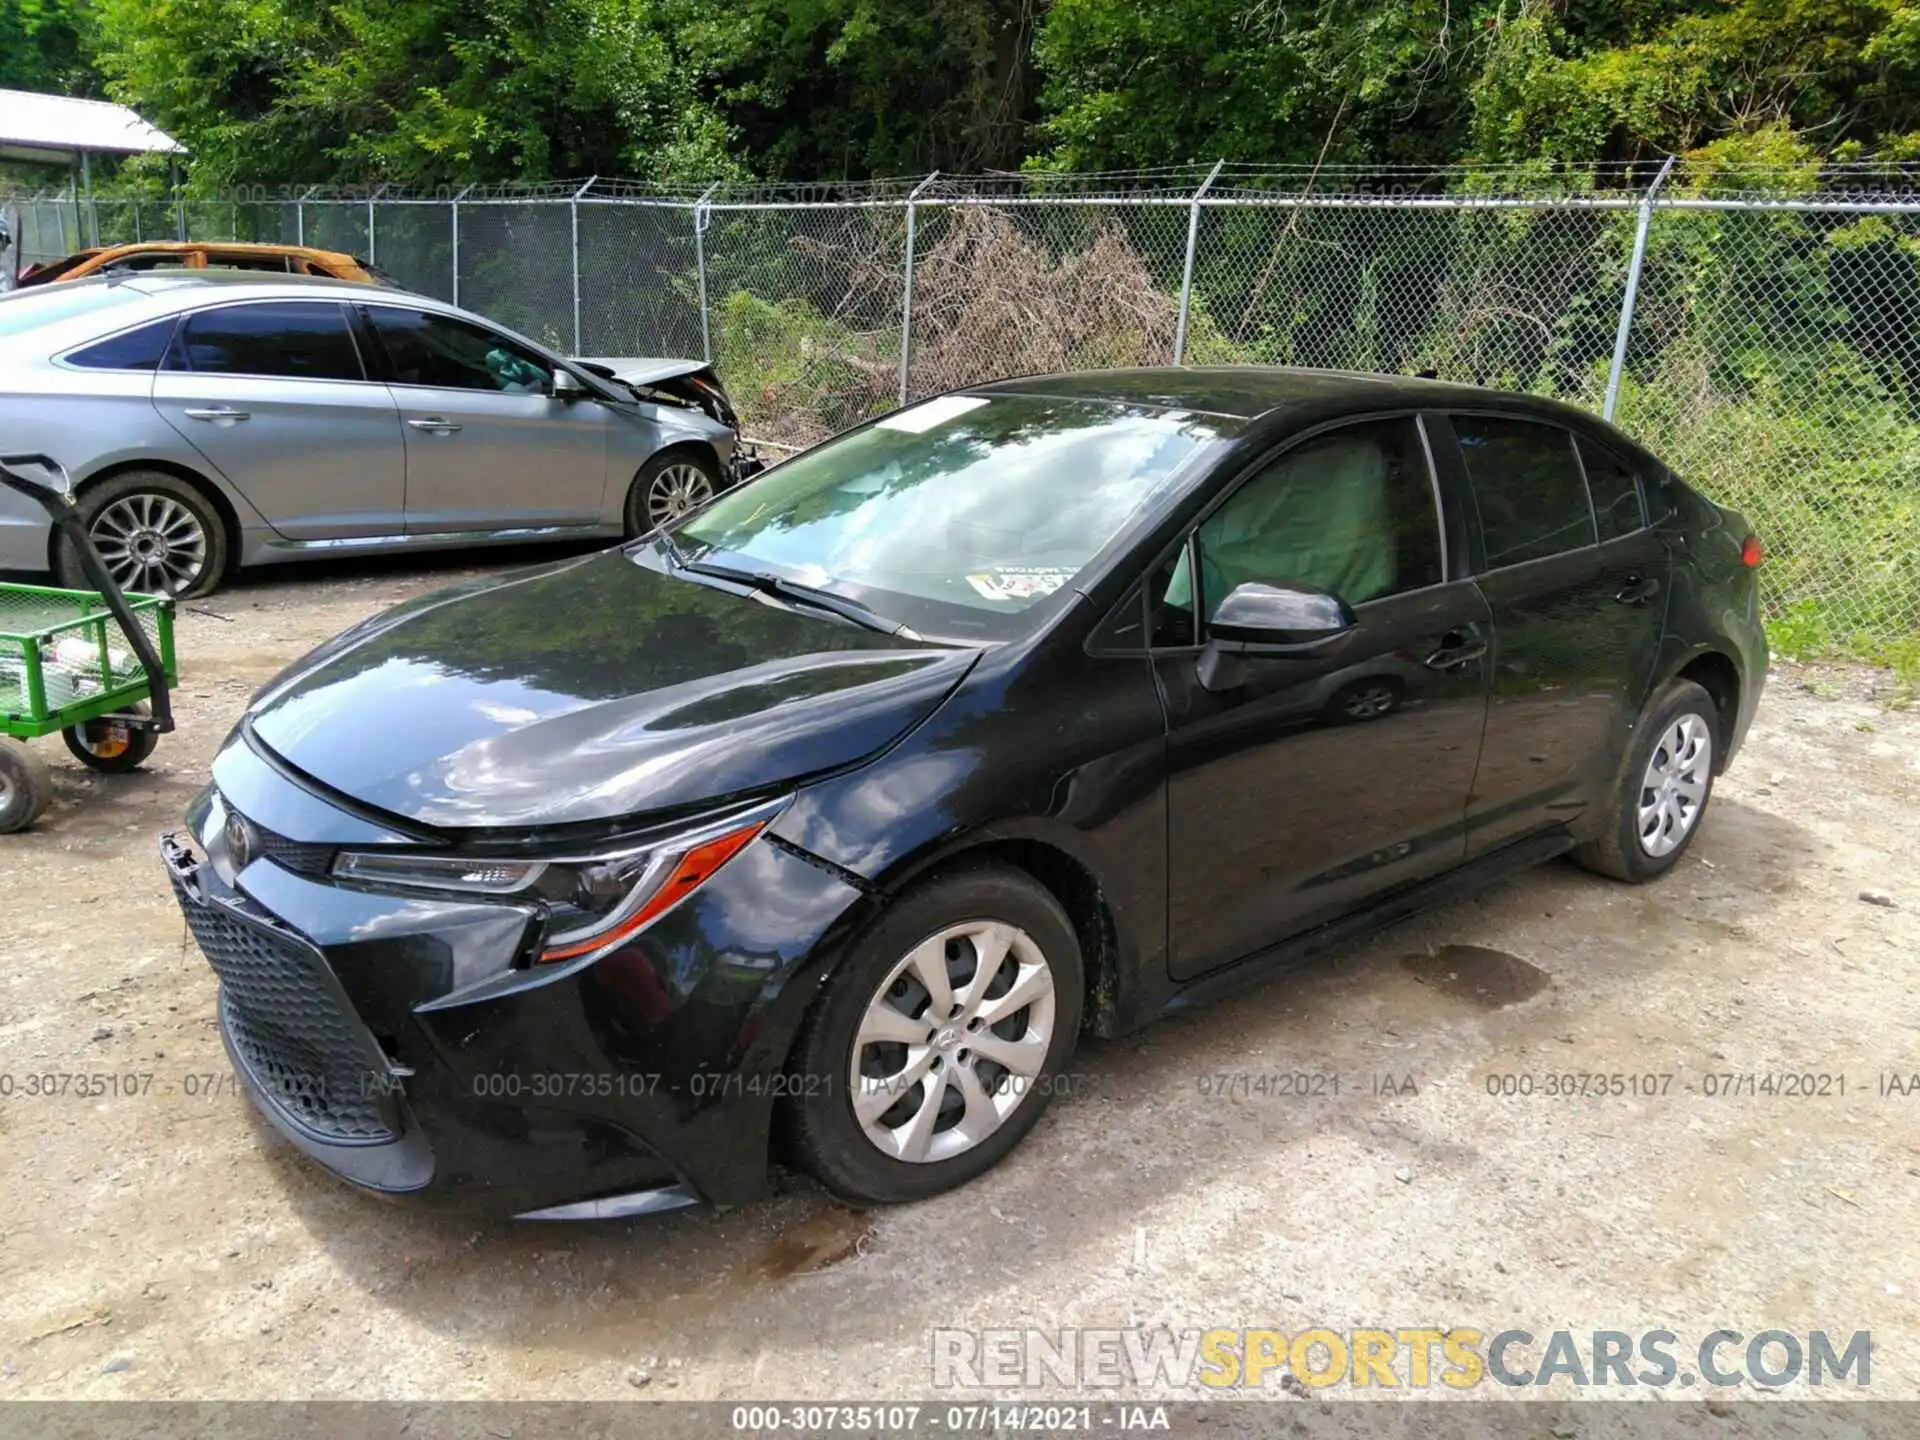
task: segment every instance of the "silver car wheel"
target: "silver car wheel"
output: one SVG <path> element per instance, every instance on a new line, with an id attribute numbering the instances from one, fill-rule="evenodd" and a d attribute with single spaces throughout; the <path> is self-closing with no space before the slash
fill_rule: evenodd
<path id="1" fill-rule="evenodd" d="M 870 1143 L 892 1158 L 915 1163 L 942 1162 L 969 1151 L 1000 1129 L 1034 1088 L 1052 1045 L 1056 1011 L 1053 971 L 1038 945 L 1023 929 L 1002 922 L 972 921 L 949 927 L 923 940 L 895 965 L 871 997 L 854 1042 L 849 1081 L 855 1116 Z"/>
<path id="2" fill-rule="evenodd" d="M 655 527 L 677 518 L 706 503 L 714 494 L 712 483 L 707 474 L 694 464 L 679 462 L 667 466 L 654 477 L 648 488 L 646 503 L 649 525 Z"/>
<path id="3" fill-rule="evenodd" d="M 1683 843 L 1697 821 L 1711 784 L 1713 749 L 1711 730 L 1705 718 L 1690 713 L 1682 715 L 1655 745 L 1643 776 L 1638 811 L 1638 833 L 1640 846 L 1647 855 L 1657 858 L 1666 856 Z"/>
<path id="4" fill-rule="evenodd" d="M 206 566 L 210 541 L 199 518 L 181 502 L 164 493 L 140 491 L 117 498 L 104 507 L 90 525 L 90 535 L 115 583 L 129 590 L 180 595 L 192 587 Z"/>
<path id="5" fill-rule="evenodd" d="M 1351 718 L 1360 719 L 1376 718 L 1389 712 L 1395 707 L 1397 696 L 1392 686 L 1382 683 L 1358 690 L 1350 695 L 1345 705 L 1345 711 Z"/>

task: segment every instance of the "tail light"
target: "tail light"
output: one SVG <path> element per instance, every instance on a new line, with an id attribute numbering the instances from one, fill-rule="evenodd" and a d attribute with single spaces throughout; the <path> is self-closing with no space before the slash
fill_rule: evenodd
<path id="1" fill-rule="evenodd" d="M 1764 547 L 1759 537 L 1749 534 L 1743 542 L 1741 549 L 1741 563 L 1749 569 L 1760 565 L 1765 555 Z"/>

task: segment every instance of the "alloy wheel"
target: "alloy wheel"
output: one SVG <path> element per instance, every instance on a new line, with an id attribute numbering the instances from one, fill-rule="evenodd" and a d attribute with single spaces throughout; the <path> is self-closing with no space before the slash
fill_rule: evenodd
<path id="1" fill-rule="evenodd" d="M 89 533 L 115 583 L 129 590 L 176 595 L 189 591 L 208 563 L 209 539 L 198 515 L 172 496 L 149 491 L 138 491 L 113 499 L 93 519 Z"/>
<path id="2" fill-rule="evenodd" d="M 655 527 L 677 518 L 706 503 L 714 494 L 711 479 L 697 466 L 684 461 L 666 466 L 656 475 L 649 486 L 647 496 L 647 511 L 650 525 Z"/>
<path id="3" fill-rule="evenodd" d="M 1688 712 L 1680 716 L 1655 744 L 1642 780 L 1638 810 L 1638 836 L 1642 850 L 1651 857 L 1664 857 L 1683 843 L 1697 821 L 1710 786 L 1713 747 L 1710 727 L 1704 717 Z"/>
<path id="4" fill-rule="evenodd" d="M 972 921 L 947 928 L 927 938 L 896 963 L 870 999 L 854 1041 L 850 1080 L 855 1117 L 869 1141 L 889 1157 L 918 1164 L 949 1160 L 972 1149 L 1000 1129 L 1036 1085 L 1052 1044 L 1056 1012 L 1053 970 L 1038 945 L 1023 929 L 1002 922 Z"/>
<path id="5" fill-rule="evenodd" d="M 1344 706 L 1345 713 L 1351 718 L 1358 719 L 1376 718 L 1389 712 L 1395 707 L 1397 696 L 1392 686 L 1381 683 L 1357 690 L 1348 697 Z"/>

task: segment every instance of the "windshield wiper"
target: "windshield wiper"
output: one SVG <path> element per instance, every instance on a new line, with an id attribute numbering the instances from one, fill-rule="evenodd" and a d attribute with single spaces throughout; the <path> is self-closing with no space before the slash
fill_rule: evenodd
<path id="1" fill-rule="evenodd" d="M 833 592 L 792 580 L 768 571 L 749 571 L 702 562 L 682 561 L 676 567 L 685 572 L 737 584 L 778 598 L 823 610 L 877 632 L 916 640 L 922 638 L 908 627 L 886 619 L 859 602 Z"/>

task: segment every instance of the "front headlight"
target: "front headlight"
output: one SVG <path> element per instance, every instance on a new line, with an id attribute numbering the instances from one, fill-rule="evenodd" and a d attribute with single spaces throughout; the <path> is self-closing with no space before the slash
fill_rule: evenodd
<path id="1" fill-rule="evenodd" d="M 545 963 L 596 958 L 616 948 L 693 893 L 768 825 L 781 808 L 776 805 L 722 822 L 640 845 L 551 858 L 526 859 L 385 851 L 342 851 L 331 868 L 335 877 L 373 887 L 453 892 L 538 902 L 548 915 L 548 931 L 536 960 Z"/>

